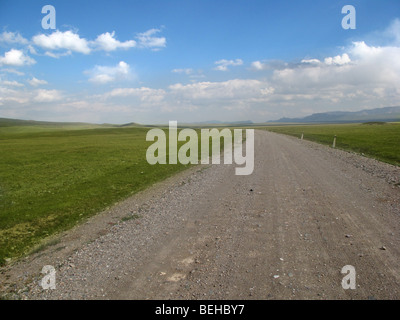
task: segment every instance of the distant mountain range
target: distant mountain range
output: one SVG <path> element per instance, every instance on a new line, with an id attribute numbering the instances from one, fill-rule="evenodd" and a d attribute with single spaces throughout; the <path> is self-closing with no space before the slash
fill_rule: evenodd
<path id="1" fill-rule="evenodd" d="M 363 110 L 355 112 L 347 112 L 341 111 L 321 113 L 316 113 L 306 117 L 302 118 L 282 118 L 278 120 L 267 122 L 282 123 L 343 123 L 360 122 L 383 121 L 387 122 L 396 121 L 400 121 L 400 107 L 387 107 L 381 108 L 367 110 Z"/>
<path id="2" fill-rule="evenodd" d="M 321 113 L 317 113 L 301 118 L 283 118 L 276 120 L 267 121 L 266 123 L 345 123 L 368 122 L 380 121 L 383 122 L 395 122 L 400 121 L 400 106 L 396 107 L 389 107 L 351 112 L 340 111 Z M 144 126 L 133 122 L 121 125 L 111 124 L 94 124 L 74 122 L 56 122 L 38 121 L 0 118 L 0 127 L 17 126 L 43 126 L 48 127 L 57 126 L 61 126 L 77 128 L 91 128 L 96 127 L 101 128 L 114 127 L 140 127 Z M 236 121 L 230 122 L 226 121 L 210 120 L 210 121 L 187 123 L 179 123 L 180 126 L 184 125 L 195 126 L 234 126 L 238 127 L 243 126 L 261 125 L 261 123 L 257 124 L 250 120 L 242 121 Z M 149 127 L 156 126 L 154 125 L 146 125 Z"/>

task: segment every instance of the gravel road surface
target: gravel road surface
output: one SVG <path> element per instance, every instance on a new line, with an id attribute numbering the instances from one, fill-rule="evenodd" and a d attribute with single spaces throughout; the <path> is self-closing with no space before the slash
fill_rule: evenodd
<path id="1" fill-rule="evenodd" d="M 108 209 L 81 225 L 56 237 L 41 251 L 0 270 L 0 289 L 4 297 L 14 299 L 400 299 L 400 168 L 347 152 L 290 137 L 264 131 L 255 131 L 255 170 L 251 176 L 235 176 L 235 165 L 197 166 L 175 176 Z M 56 290 L 43 290 L 38 281 L 44 276 L 40 273 L 44 265 L 53 265 L 56 271 Z M 356 274 L 356 289 L 343 290 L 342 279 L 346 276 L 340 272 L 347 265 L 355 266 Z"/>

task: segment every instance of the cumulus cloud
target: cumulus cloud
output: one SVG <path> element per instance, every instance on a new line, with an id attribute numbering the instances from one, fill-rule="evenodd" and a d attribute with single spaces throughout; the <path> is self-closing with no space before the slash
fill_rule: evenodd
<path id="1" fill-rule="evenodd" d="M 385 83 L 389 85 L 397 86 L 400 80 L 400 47 L 391 46 L 379 47 L 368 46 L 366 43 L 361 41 L 362 42 L 354 42 L 350 52 L 356 59 L 356 64 L 353 69 L 355 72 L 354 76 L 355 76 L 363 83 L 367 82 L 374 83 Z"/>
<path id="2" fill-rule="evenodd" d="M 145 87 L 135 88 L 119 88 L 115 89 L 96 97 L 96 101 L 103 100 L 115 105 L 131 105 L 158 114 L 162 114 L 166 113 L 170 114 L 175 113 L 175 116 L 181 117 L 183 112 L 190 117 L 199 117 L 194 115 L 193 112 L 198 112 L 204 116 L 211 113 L 220 113 L 228 110 L 247 110 L 255 103 L 264 104 L 274 92 L 274 88 L 264 81 L 248 79 L 235 79 L 231 80 L 218 82 L 201 82 L 186 84 L 177 83 L 165 89 L 158 89 Z M 218 105 L 218 109 L 214 108 Z"/>
<path id="3" fill-rule="evenodd" d="M 251 63 L 251 67 L 256 70 L 264 70 L 266 67 L 266 65 L 260 61 L 255 61 Z"/>
<path id="4" fill-rule="evenodd" d="M 136 48 L 149 49 L 156 51 L 166 47 L 166 38 L 158 35 L 162 30 L 154 28 L 142 33 L 138 33 L 135 40 L 131 39 L 126 41 L 117 40 L 115 31 L 103 33 L 97 36 L 95 40 L 88 40 L 80 36 L 77 32 L 69 30 L 65 31 L 56 30 L 50 34 L 38 34 L 32 37 L 31 41 L 27 40 L 19 32 L 9 32 L 5 31 L 0 34 L 0 43 L 24 45 L 31 54 L 37 55 L 42 53 L 37 48 L 43 49 L 45 55 L 54 58 L 59 58 L 63 56 L 71 55 L 73 52 L 85 54 L 90 54 L 93 50 L 109 52 L 115 51 L 119 49 L 125 49 Z"/>
<path id="5" fill-rule="evenodd" d="M 95 66 L 92 70 L 85 72 L 91 75 L 89 81 L 95 83 L 100 84 L 104 84 L 118 80 L 122 79 L 126 79 L 130 74 L 130 67 L 125 61 L 120 61 L 117 65 L 113 67 L 107 66 Z"/>
<path id="6" fill-rule="evenodd" d="M 321 61 L 317 59 L 304 59 L 300 62 L 303 64 L 305 64 L 316 65 L 321 64 Z"/>
<path id="7" fill-rule="evenodd" d="M 29 94 L 25 93 L 21 90 L 16 90 L 16 88 L 11 88 L 3 86 L 0 86 L 0 101 L 6 102 L 8 105 L 11 101 L 12 102 L 20 104 L 26 103 L 31 100 L 30 99 L 30 95 Z"/>
<path id="8" fill-rule="evenodd" d="M 47 84 L 47 81 L 38 79 L 34 77 L 32 79 L 28 80 L 28 83 L 32 86 L 36 87 L 40 85 L 44 85 Z"/>
<path id="9" fill-rule="evenodd" d="M 14 80 L 15 81 L 11 81 L 5 80 L 4 81 L 0 81 L 1 86 L 2 85 L 16 87 L 22 87 L 25 85 L 23 84 L 18 82 Z"/>
<path id="10" fill-rule="evenodd" d="M 30 65 L 36 63 L 36 61 L 30 57 L 26 55 L 20 50 L 15 49 L 11 49 L 11 50 L 5 53 L 3 57 L 0 56 L 0 65 L 13 66 L 18 67 L 26 65 Z"/>
<path id="11" fill-rule="evenodd" d="M 9 32 L 5 31 L 1 34 L 0 35 L 0 42 L 3 42 L 13 44 L 20 44 L 24 45 L 28 44 L 28 40 L 23 37 L 17 32 Z"/>
<path id="12" fill-rule="evenodd" d="M 345 53 L 336 56 L 320 59 L 304 59 L 298 64 L 288 65 L 285 69 L 275 69 L 270 80 L 276 91 L 268 103 L 272 106 L 279 106 L 296 113 L 284 116 L 301 116 L 301 110 L 327 110 L 357 110 L 369 107 L 377 107 L 397 105 L 400 98 L 400 91 L 398 87 L 400 80 L 400 47 L 392 46 L 371 46 L 362 41 L 352 43 L 349 47 L 344 49 Z"/>
<path id="13" fill-rule="evenodd" d="M 333 57 L 328 57 L 321 61 L 317 59 L 310 59 L 302 60 L 302 64 L 307 67 L 298 66 L 274 71 L 273 79 L 281 85 L 285 85 L 303 90 L 307 87 L 312 88 L 347 86 L 359 86 L 359 89 L 366 89 L 360 86 L 368 83 L 371 86 L 384 82 L 388 85 L 395 85 L 396 81 L 400 81 L 400 63 L 398 58 L 400 55 L 400 47 L 380 47 L 368 46 L 364 41 L 359 42 L 355 42 L 346 50 L 349 52 Z"/>
<path id="14" fill-rule="evenodd" d="M 324 59 L 324 63 L 328 65 L 343 65 L 347 64 L 351 62 L 351 60 L 348 55 L 349 54 L 344 53 L 342 56 L 338 55 L 334 57 L 328 57 Z"/>
<path id="15" fill-rule="evenodd" d="M 351 59 L 347 53 L 343 53 L 345 54 L 334 56 L 336 57 L 326 57 L 323 62 L 318 59 L 303 59 L 300 64 L 307 65 L 311 65 L 315 66 L 324 64 L 329 66 L 333 65 L 340 66 L 345 65 L 351 63 Z M 299 67 L 302 65 L 298 65 Z"/>
<path id="16" fill-rule="evenodd" d="M 138 43 L 138 47 L 143 48 L 149 48 L 154 51 L 160 50 L 162 48 L 166 47 L 166 39 L 167 38 L 163 37 L 154 36 L 162 31 L 159 29 L 154 28 L 142 33 L 137 34 Z"/>
<path id="17" fill-rule="evenodd" d="M 20 105 L 25 105 L 28 107 L 30 107 L 36 103 L 43 103 L 59 101 L 65 98 L 59 90 L 46 90 L 42 89 L 34 90 L 26 90 L 25 88 L 19 89 L 20 85 L 10 87 L 0 86 L 0 96 L 2 97 L 2 101 L 7 102 L 11 108 L 13 107 L 11 103 L 16 103 Z"/>
<path id="18" fill-rule="evenodd" d="M 62 95 L 60 91 L 56 90 L 50 90 L 40 89 L 35 92 L 35 96 L 33 98 L 34 101 L 39 102 L 51 102 L 58 101 L 62 99 Z"/>
<path id="19" fill-rule="evenodd" d="M 243 61 L 241 59 L 231 60 L 222 59 L 222 60 L 217 61 L 214 63 L 218 66 L 214 69 L 220 71 L 228 71 L 228 67 L 233 66 L 238 66 L 243 65 Z"/>
<path id="20" fill-rule="evenodd" d="M 218 82 L 200 82 L 184 85 L 179 83 L 169 86 L 171 93 L 182 98 L 197 100 L 219 100 L 223 99 L 227 100 L 244 99 L 262 98 L 274 92 L 274 90 L 267 82 L 251 79 L 235 79 L 231 80 Z"/>
<path id="21" fill-rule="evenodd" d="M 136 46 L 136 41 L 132 40 L 127 41 L 123 42 L 118 41 L 115 37 L 115 33 L 114 31 L 111 33 L 107 32 L 100 35 L 99 35 L 93 43 L 93 45 L 99 49 L 103 50 L 108 52 L 117 50 L 118 49 L 128 49 Z"/>
<path id="22" fill-rule="evenodd" d="M 38 46 L 47 50 L 66 50 L 72 52 L 77 52 L 85 54 L 89 54 L 91 51 L 88 41 L 86 39 L 82 38 L 76 33 L 69 31 L 62 32 L 58 30 L 49 35 L 41 34 L 37 35 L 32 38 L 33 43 Z"/>
<path id="23" fill-rule="evenodd" d="M 216 106 L 219 114 L 223 115 L 223 110 L 233 111 L 228 116 L 232 114 L 247 116 L 253 115 L 257 120 L 260 115 L 275 119 L 285 116 L 293 117 L 305 115 L 311 112 L 334 110 L 357 110 L 369 107 L 378 107 L 398 104 L 400 97 L 400 90 L 398 86 L 400 79 L 400 47 L 394 45 L 390 46 L 373 46 L 361 41 L 354 42 L 339 54 L 320 58 L 306 58 L 298 62 L 272 61 L 253 61 L 251 68 L 256 71 L 268 70 L 264 80 L 248 79 L 235 79 L 218 82 L 207 81 L 188 84 L 177 83 L 169 86 L 164 99 L 167 103 L 167 107 L 174 102 L 177 106 L 184 105 L 193 106 L 199 110 L 207 110 L 212 106 Z M 221 66 L 227 65 L 221 62 Z"/>

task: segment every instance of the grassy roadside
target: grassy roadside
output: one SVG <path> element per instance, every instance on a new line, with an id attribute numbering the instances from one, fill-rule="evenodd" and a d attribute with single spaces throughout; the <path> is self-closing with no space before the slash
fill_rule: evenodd
<path id="1" fill-rule="evenodd" d="M 59 128 L 55 130 L 25 127 L 21 128 L 9 127 L 0 127 L 0 265 L 5 263 L 9 258 L 19 257 L 27 253 L 29 249 L 38 244 L 46 237 L 69 228 L 109 206 L 129 196 L 190 166 L 181 164 L 173 165 L 148 165 L 146 158 L 146 151 L 153 142 L 146 142 L 146 134 L 149 128 L 104 128 L 63 130 Z M 179 142 L 178 147 L 186 143 Z"/>
<path id="2" fill-rule="evenodd" d="M 327 145 L 332 145 L 335 134 L 337 136 L 336 147 L 345 150 L 352 151 L 372 157 L 381 161 L 400 166 L 400 123 L 367 123 L 365 124 L 348 124 L 304 125 L 291 125 L 264 127 L 263 129 L 270 131 L 294 136 L 300 138 L 303 133 L 305 139 Z"/>

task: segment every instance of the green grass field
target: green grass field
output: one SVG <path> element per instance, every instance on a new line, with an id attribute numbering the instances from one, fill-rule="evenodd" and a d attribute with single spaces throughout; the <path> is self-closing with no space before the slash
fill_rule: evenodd
<path id="1" fill-rule="evenodd" d="M 304 133 L 304 139 L 313 141 L 327 145 L 332 145 L 335 134 L 337 137 L 336 147 L 344 150 L 353 151 L 389 163 L 400 166 L 400 123 L 367 123 L 365 124 L 354 124 L 298 125 L 273 126 L 265 127 L 264 129 L 275 132 L 289 135 L 299 137 Z"/>
<path id="2" fill-rule="evenodd" d="M 57 127 L 53 130 L 48 125 L 22 126 L 0 126 L 0 264 L 4 264 L 7 258 L 13 258 L 22 256 L 48 236 L 68 228 L 109 206 L 135 193 L 188 167 L 183 165 L 148 165 L 146 158 L 146 150 L 154 142 L 146 142 L 146 134 L 149 128 L 104 128 L 84 129 L 79 125 L 66 128 Z"/>

